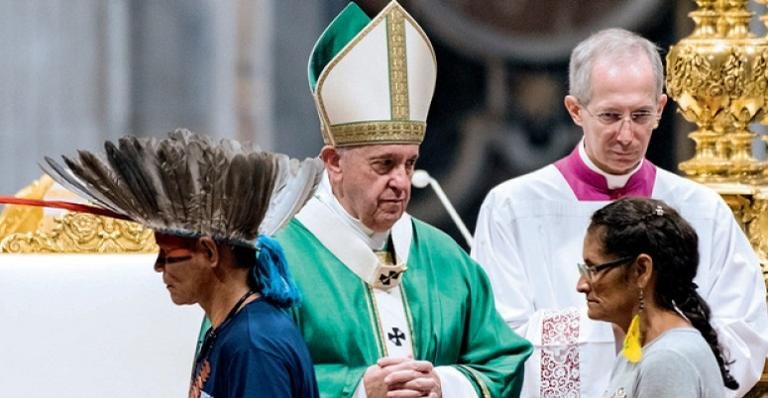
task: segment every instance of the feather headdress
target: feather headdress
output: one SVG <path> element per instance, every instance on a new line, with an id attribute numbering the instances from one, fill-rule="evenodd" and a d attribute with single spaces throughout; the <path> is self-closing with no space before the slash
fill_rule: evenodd
<path id="1" fill-rule="evenodd" d="M 216 239 L 254 247 L 258 235 L 271 235 L 289 220 L 299 210 L 312 194 L 322 174 L 322 162 L 318 159 L 295 160 L 285 155 L 263 151 L 255 147 L 226 139 L 216 142 L 205 136 L 194 134 L 184 129 L 176 129 L 163 139 L 126 136 L 114 143 L 106 141 L 104 157 L 87 151 L 79 151 L 76 158 L 62 156 L 63 164 L 47 157 L 40 167 L 56 181 L 89 201 L 161 233 L 193 237 L 206 235 Z"/>

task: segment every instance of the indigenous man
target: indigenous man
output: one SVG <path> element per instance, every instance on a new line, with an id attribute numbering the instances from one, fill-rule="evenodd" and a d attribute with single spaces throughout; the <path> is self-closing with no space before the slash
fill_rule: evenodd
<path id="1" fill-rule="evenodd" d="M 756 383 L 762 370 L 768 348 L 768 317 L 766 309 L 766 292 L 757 257 L 724 201 L 714 192 L 703 186 L 658 168 L 644 158 L 650 138 L 667 100 L 663 92 L 663 66 L 657 48 L 647 40 L 625 30 L 609 29 L 595 34 L 577 46 L 572 53 L 569 72 L 570 92 L 565 98 L 565 105 L 575 124 L 582 128 L 584 137 L 570 155 L 544 168 L 500 184 L 489 193 L 480 210 L 472 255 L 487 271 L 493 285 L 497 307 L 508 324 L 535 344 L 535 353 L 527 363 L 523 392 L 526 397 L 572 396 L 593 397 L 601 396 L 607 384 L 616 351 L 614 331 L 610 324 L 588 320 L 586 313 L 588 302 L 573 289 L 579 277 L 576 264 L 581 258 L 582 242 L 591 214 L 611 200 L 627 196 L 651 197 L 663 200 L 678 209 L 695 228 L 699 236 L 700 267 L 695 281 L 699 292 L 711 307 L 713 324 L 724 348 L 734 362 L 729 368 L 741 387 L 735 394 L 742 395 Z"/>
<path id="2" fill-rule="evenodd" d="M 185 130 L 177 130 L 161 141 L 131 137 L 122 138 L 117 146 L 107 141 L 107 163 L 89 152 L 81 151 L 76 161 L 65 159 L 66 167 L 47 158 L 46 172 L 63 185 L 87 199 L 109 209 L 113 216 L 138 222 L 154 230 L 160 251 L 154 268 L 160 273 L 175 304 L 200 304 L 212 324 L 196 357 L 189 397 L 316 397 L 318 392 L 311 360 L 306 346 L 286 310 L 298 300 L 298 292 L 287 271 L 282 250 L 275 240 L 267 237 L 289 219 L 310 195 L 322 170 L 319 160 L 307 160 L 298 165 L 284 156 L 260 151 L 232 141 L 213 142 L 205 137 L 194 135 Z"/>
<path id="3" fill-rule="evenodd" d="M 519 391 L 524 361 L 530 353 L 530 344 L 516 335 L 497 315 L 486 274 L 454 241 L 436 229 L 404 213 L 410 197 L 410 181 L 425 131 L 425 122 L 435 83 L 436 71 L 433 49 L 421 27 L 394 1 L 372 20 L 352 2 L 336 17 L 317 42 L 309 61 L 309 79 L 319 112 L 325 145 L 320 155 L 328 171 L 316 194 L 278 236 L 304 299 L 302 306 L 294 311 L 296 321 L 309 346 L 314 363 L 321 395 L 329 397 L 429 396 L 434 397 L 515 396 Z"/>

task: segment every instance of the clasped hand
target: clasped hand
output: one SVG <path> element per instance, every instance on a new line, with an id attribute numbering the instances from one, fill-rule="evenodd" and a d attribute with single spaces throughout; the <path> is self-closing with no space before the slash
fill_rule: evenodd
<path id="1" fill-rule="evenodd" d="M 408 357 L 400 358 L 386 357 L 378 360 L 377 364 L 370 366 L 364 374 L 363 380 L 368 398 L 400 398 L 423 397 L 442 398 L 440 379 L 434 370 L 434 366 L 429 361 L 418 361 Z"/>

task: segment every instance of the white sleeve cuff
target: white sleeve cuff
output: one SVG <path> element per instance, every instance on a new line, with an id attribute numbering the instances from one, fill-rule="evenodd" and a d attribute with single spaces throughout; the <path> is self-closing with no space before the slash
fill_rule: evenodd
<path id="1" fill-rule="evenodd" d="M 440 378 L 441 388 L 443 398 L 455 398 L 478 397 L 473 384 L 463 373 L 451 366 L 438 366 L 434 368 L 434 370 Z"/>
<path id="2" fill-rule="evenodd" d="M 360 381 L 357 386 L 353 394 L 352 398 L 367 398 L 367 394 L 365 389 L 363 377 L 361 377 Z"/>

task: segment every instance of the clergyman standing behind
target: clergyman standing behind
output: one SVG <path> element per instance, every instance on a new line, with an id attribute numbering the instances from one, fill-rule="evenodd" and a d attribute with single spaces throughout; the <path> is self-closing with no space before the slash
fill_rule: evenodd
<path id="1" fill-rule="evenodd" d="M 579 277 L 575 263 L 581 258 L 582 240 L 592 214 L 610 201 L 627 196 L 650 197 L 663 200 L 678 210 L 694 227 L 699 237 L 700 266 L 695 279 L 699 294 L 711 305 L 713 325 L 729 358 L 734 361 L 729 370 L 741 387 L 731 394 L 742 395 L 758 381 L 768 352 L 768 312 L 766 308 L 766 290 L 757 257 L 726 204 L 713 190 L 657 167 L 644 158 L 653 132 L 667 100 L 663 90 L 663 65 L 656 45 L 637 35 L 622 29 L 608 29 L 596 33 L 578 45 L 572 52 L 569 67 L 570 91 L 563 102 L 572 119 L 583 131 L 584 137 L 570 155 L 537 171 L 507 181 L 494 188 L 486 197 L 479 214 L 472 255 L 486 270 L 492 283 L 498 309 L 507 323 L 535 345 L 535 354 L 527 361 L 523 393 L 524 397 L 579 395 L 583 397 L 597 397 L 604 392 L 616 353 L 615 342 L 624 337 L 608 323 L 590 320 L 586 314 L 586 301 L 572 289 Z"/>

